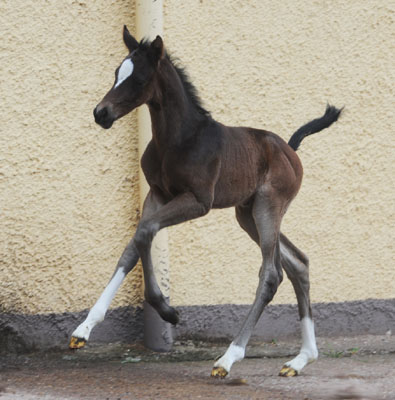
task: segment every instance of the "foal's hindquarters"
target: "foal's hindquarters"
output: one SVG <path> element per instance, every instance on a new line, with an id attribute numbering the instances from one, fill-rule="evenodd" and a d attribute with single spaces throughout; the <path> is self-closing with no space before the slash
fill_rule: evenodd
<path id="1" fill-rule="evenodd" d="M 269 163 L 262 182 L 258 187 L 254 195 L 244 204 L 236 206 L 236 217 L 240 225 L 260 247 L 263 259 L 259 274 L 259 282 L 254 302 L 239 332 L 224 355 L 215 363 L 211 376 L 224 378 L 229 372 L 233 363 L 244 358 L 246 346 L 254 328 L 266 305 L 272 300 L 283 277 L 282 269 L 285 270 L 294 287 L 297 297 L 302 330 L 302 347 L 297 357 L 286 363 L 279 375 L 284 376 L 296 376 L 305 365 L 315 360 L 318 355 L 315 338 L 310 305 L 309 290 L 308 260 L 280 231 L 281 221 L 290 203 L 299 190 L 302 178 L 302 167 L 298 156 L 288 145 L 275 135 L 268 135 L 264 148 L 264 158 Z"/>

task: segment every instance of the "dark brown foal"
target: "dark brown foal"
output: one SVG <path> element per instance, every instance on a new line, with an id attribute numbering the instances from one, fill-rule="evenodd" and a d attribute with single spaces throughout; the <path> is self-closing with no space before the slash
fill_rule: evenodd
<path id="1" fill-rule="evenodd" d="M 285 376 L 295 375 L 308 363 L 314 361 L 317 357 L 309 294 L 308 260 L 280 231 L 281 221 L 289 205 L 299 190 L 302 179 L 302 165 L 295 151 L 305 136 L 315 133 L 331 125 L 339 116 L 341 110 L 328 106 L 324 116 L 308 123 L 295 132 L 288 144 L 271 132 L 249 128 L 225 126 L 214 120 L 202 106 L 194 88 L 182 70 L 174 64 L 165 51 L 162 40 L 159 36 L 151 43 L 145 41 L 138 43 L 124 27 L 124 41 L 130 52 L 117 70 L 114 85 L 94 110 L 95 121 L 104 128 L 110 128 L 113 122 L 142 104 L 148 104 L 152 123 L 152 138 L 142 158 L 142 167 L 150 188 L 135 235 L 126 248 L 108 285 L 86 319 L 73 333 L 70 348 L 80 348 L 88 339 L 92 328 L 103 319 L 111 301 L 125 276 L 136 264 L 141 257 L 145 282 L 145 298 L 164 320 L 176 324 L 179 318 L 176 310 L 167 304 L 155 278 L 150 251 L 153 238 L 160 229 L 206 215 L 212 208 L 236 207 L 236 216 L 240 225 L 261 248 L 262 261 L 256 298 L 240 331 L 224 355 L 214 365 L 212 376 L 223 377 L 227 375 L 233 363 L 242 359 L 252 331 L 264 308 L 272 300 L 283 277 L 283 268 L 293 284 L 297 297 L 302 327 L 302 347 L 298 356 L 287 364 L 280 373 Z"/>

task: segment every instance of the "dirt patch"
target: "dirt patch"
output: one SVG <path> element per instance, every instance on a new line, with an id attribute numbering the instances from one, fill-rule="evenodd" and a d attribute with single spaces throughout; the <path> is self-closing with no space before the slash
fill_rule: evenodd
<path id="1" fill-rule="evenodd" d="M 335 399 L 369 399 L 380 400 L 395 399 L 395 381 L 392 374 L 395 364 L 395 339 L 391 336 L 362 336 L 354 338 L 319 339 L 320 357 L 318 361 L 304 369 L 301 375 L 295 378 L 280 378 L 278 373 L 284 363 L 298 352 L 298 342 L 268 343 L 255 342 L 248 349 L 246 359 L 234 365 L 228 379 L 217 380 L 210 377 L 213 360 L 225 350 L 225 345 L 196 342 L 178 342 L 171 353 L 157 353 L 147 350 L 140 343 L 128 345 L 115 344 L 101 345 L 90 344 L 84 349 L 73 351 L 66 350 L 43 353 L 33 353 L 21 355 L 10 354 L 0 359 L 0 396 L 2 400 L 27 399 L 63 399 L 67 400 L 92 399 L 124 400 L 129 399 L 208 399 L 231 400 L 235 399 L 306 400 Z"/>

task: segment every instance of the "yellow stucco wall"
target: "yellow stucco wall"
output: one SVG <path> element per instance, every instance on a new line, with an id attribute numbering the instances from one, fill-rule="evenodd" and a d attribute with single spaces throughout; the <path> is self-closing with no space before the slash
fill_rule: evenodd
<path id="1" fill-rule="evenodd" d="M 349 1 L 296 2 L 189 0 L 185 2 L 166 0 L 164 10 L 165 44 L 188 70 L 207 107 L 219 121 L 232 125 L 247 125 L 272 130 L 287 139 L 297 127 L 323 113 L 327 101 L 346 108 L 342 119 L 328 130 L 306 139 L 299 152 L 306 172 L 302 189 L 284 219 L 283 230 L 310 258 L 313 300 L 322 302 L 395 297 L 394 238 L 394 188 L 393 103 L 395 38 L 394 29 L 394 7 L 387 2 Z M 104 131 L 93 123 L 92 110 L 112 83 L 114 70 L 125 54 L 121 34 L 123 23 L 134 28 L 134 1 L 52 1 L 41 4 L 31 0 L 14 0 L 0 3 L 1 18 L 2 116 L 0 143 L 0 311 L 35 313 L 77 311 L 91 306 L 109 279 L 118 258 L 135 229 L 138 214 L 137 141 L 135 112 L 116 123 L 110 131 Z M 250 303 L 254 296 L 261 253 L 237 225 L 233 210 L 213 211 L 205 218 L 169 229 L 171 273 L 171 302 L 176 305 L 236 303 Z M 141 303 L 141 274 L 138 268 L 128 279 L 111 306 Z M 294 296 L 288 283 L 283 283 L 276 298 L 276 303 L 294 303 Z"/>
<path id="2" fill-rule="evenodd" d="M 121 39 L 123 23 L 134 25 L 134 6 L 132 1 L 119 1 L 112 3 L 105 0 L 90 1 L 54 0 L 48 2 L 13 0 L 0 3 L 1 57 L 1 85 L 2 109 L 0 145 L 0 227 L 0 311 L 35 313 L 77 311 L 91 307 L 109 279 L 119 256 L 134 231 L 139 210 L 137 138 L 135 116 L 128 116 L 110 131 L 105 131 L 94 123 L 92 110 L 112 84 L 115 68 L 126 52 Z M 113 306 L 141 303 L 141 275 L 137 269 L 114 301 Z"/>
<path id="3" fill-rule="evenodd" d="M 323 302 L 395 297 L 394 221 L 394 176 L 395 154 L 393 145 L 395 68 L 395 2 L 355 1 L 229 1 L 197 1 L 167 1 L 165 9 L 165 37 L 167 45 L 185 64 L 205 103 L 215 118 L 230 125 L 246 125 L 271 130 L 286 139 L 303 123 L 322 115 L 327 101 L 346 108 L 340 122 L 329 129 L 305 140 L 299 152 L 305 171 L 302 189 L 283 220 L 282 231 L 311 258 L 312 300 Z M 202 219 L 169 230 L 171 262 L 171 296 L 174 304 L 249 303 L 254 299 L 261 253 L 237 224 L 233 210 L 215 211 Z M 295 298 L 289 282 L 285 281 L 275 298 L 274 303 L 293 303 Z"/>

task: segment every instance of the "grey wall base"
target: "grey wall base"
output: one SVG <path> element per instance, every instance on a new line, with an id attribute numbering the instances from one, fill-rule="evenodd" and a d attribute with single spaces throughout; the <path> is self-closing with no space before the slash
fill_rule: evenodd
<path id="1" fill-rule="evenodd" d="M 312 306 L 316 332 L 316 336 L 348 336 L 366 334 L 384 334 L 389 330 L 395 333 L 395 299 L 387 300 L 371 300 L 335 303 L 317 303 Z M 215 305 L 213 306 L 196 306 L 178 307 L 181 316 L 180 323 L 176 329 L 175 338 L 191 338 L 205 340 L 217 340 L 234 338 L 249 310 L 249 305 Z M 297 305 L 274 305 L 266 308 L 254 330 L 252 337 L 269 341 L 273 339 L 286 338 L 292 336 L 300 336 L 300 329 Z"/>
<path id="2" fill-rule="evenodd" d="M 37 349 L 60 348 L 67 348 L 71 333 L 86 316 L 89 310 L 73 313 L 28 315 L 5 313 L 0 314 L 0 351 L 25 351 Z M 362 334 L 384 334 L 389 330 L 395 331 L 395 299 L 387 300 L 372 300 L 338 303 L 317 303 L 313 305 L 313 313 L 316 324 L 317 336 L 346 336 Z M 180 324 L 172 331 L 175 339 L 189 338 L 207 340 L 230 339 L 236 334 L 249 309 L 248 305 L 215 305 L 211 306 L 192 306 L 176 307 L 180 313 Z M 93 330 L 90 342 L 122 342 L 129 343 L 143 340 L 143 312 L 141 308 L 123 307 L 109 311 L 104 321 Z M 300 335 L 297 307 L 293 305 L 275 305 L 267 307 L 254 331 L 253 337 L 268 340 Z"/>
<path id="3" fill-rule="evenodd" d="M 19 352 L 35 350 L 40 350 L 52 348 L 67 348 L 71 334 L 74 330 L 86 317 L 89 310 L 73 313 L 24 315 L 22 314 L 0 313 L 0 353 L 6 351 L 14 351 Z M 93 330 L 89 340 L 93 342 L 114 342 L 118 341 L 127 343 L 143 339 L 143 311 L 141 308 L 127 307 L 120 307 L 120 308 L 109 310 L 104 321 Z"/>

